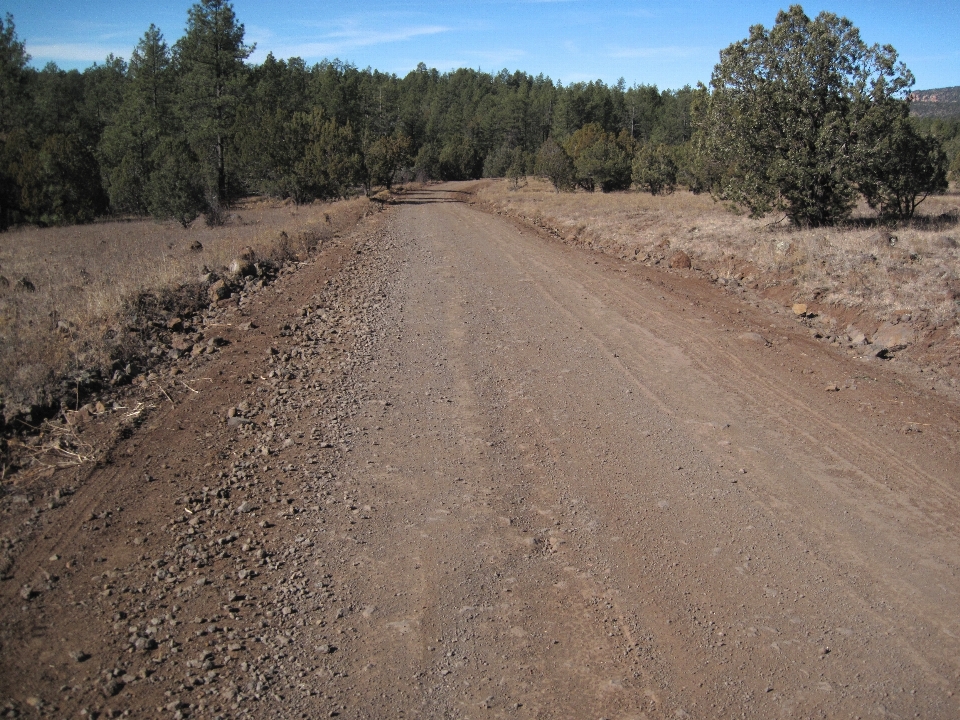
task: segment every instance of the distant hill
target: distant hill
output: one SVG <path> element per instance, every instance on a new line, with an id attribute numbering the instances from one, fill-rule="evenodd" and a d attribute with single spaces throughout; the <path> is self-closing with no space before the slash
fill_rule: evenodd
<path id="1" fill-rule="evenodd" d="M 945 88 L 917 91 L 911 92 L 911 114 L 918 117 L 960 117 L 960 86 L 954 86 Z"/>

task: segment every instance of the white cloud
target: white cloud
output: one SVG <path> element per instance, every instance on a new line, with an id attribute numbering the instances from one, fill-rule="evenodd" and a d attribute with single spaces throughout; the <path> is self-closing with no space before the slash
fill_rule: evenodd
<path id="1" fill-rule="evenodd" d="M 440 34 L 449 31 L 447 27 L 439 25 L 427 25 L 425 26 L 401 27 L 389 31 L 346 27 L 340 30 L 319 35 L 314 39 L 304 39 L 294 42 L 274 44 L 276 37 L 272 32 L 257 32 L 257 57 L 265 56 L 267 52 L 272 52 L 279 58 L 300 57 L 305 59 L 328 58 L 346 55 L 359 48 L 403 42 L 420 37 Z"/>
<path id="2" fill-rule="evenodd" d="M 131 48 L 123 49 L 94 44 L 78 43 L 47 43 L 49 44 L 28 45 L 27 50 L 36 65 L 37 60 L 53 61 L 58 63 L 89 63 L 96 62 L 100 63 L 111 53 L 119 57 L 128 57 Z"/>
<path id="3" fill-rule="evenodd" d="M 400 28 L 390 31 L 367 30 L 357 29 L 347 29 L 331 33 L 327 37 L 332 38 L 349 47 L 361 47 L 396 42 L 400 42 L 422 36 L 438 34 L 449 31 L 448 27 L 437 25 L 405 28 Z"/>

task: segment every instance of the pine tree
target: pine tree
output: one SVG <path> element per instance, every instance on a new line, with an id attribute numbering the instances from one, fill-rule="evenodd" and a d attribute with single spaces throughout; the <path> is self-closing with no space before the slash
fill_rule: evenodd
<path id="1" fill-rule="evenodd" d="M 104 175 L 112 207 L 117 211 L 144 214 L 149 211 L 148 190 L 155 167 L 153 158 L 164 139 L 181 133 L 173 113 L 174 83 L 171 52 L 157 26 L 151 25 L 132 53 L 123 94 L 123 101 L 111 125 L 105 130 L 100 147 Z"/>
<path id="2" fill-rule="evenodd" d="M 222 0 L 203 0 L 190 8 L 185 35 L 175 44 L 175 57 L 179 72 L 179 113 L 192 148 L 205 171 L 209 207 L 216 214 L 228 197 L 228 156 L 231 151 L 236 115 L 244 96 L 245 62 L 255 47 L 244 45 L 244 26 L 238 23 L 231 4 Z"/>
<path id="3" fill-rule="evenodd" d="M 677 168 L 671 147 L 649 143 L 641 148 L 634 157 L 632 168 L 632 181 L 640 190 L 648 192 L 653 195 L 668 194 L 674 192 L 677 182 Z"/>
<path id="4" fill-rule="evenodd" d="M 16 220 L 19 207 L 19 191 L 12 167 L 19 157 L 25 139 L 23 131 L 16 132 L 24 123 L 27 80 L 25 70 L 30 57 L 26 52 L 24 44 L 17 36 L 12 14 L 7 13 L 4 21 L 0 21 L 0 229 L 4 229 Z"/>

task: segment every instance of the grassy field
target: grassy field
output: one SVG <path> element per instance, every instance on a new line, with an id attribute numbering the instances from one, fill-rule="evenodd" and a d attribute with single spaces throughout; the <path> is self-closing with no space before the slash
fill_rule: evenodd
<path id="1" fill-rule="evenodd" d="M 946 195 L 927 198 L 913 221 L 894 228 L 879 227 L 868 207 L 858 208 L 850 222 L 840 227 L 801 230 L 776 217 L 757 220 L 730 212 L 707 196 L 680 191 L 664 197 L 641 193 L 556 193 L 547 182 L 532 179 L 516 190 L 507 181 L 488 181 L 478 186 L 477 198 L 504 213 L 521 217 L 567 242 L 650 264 L 683 266 L 682 251 L 693 267 L 734 292 L 774 300 L 784 308 L 802 302 L 843 335 L 851 324 L 869 337 L 884 323 L 910 322 L 921 340 L 912 351 L 917 361 L 955 368 L 960 338 L 960 193 L 955 189 Z"/>
<path id="2" fill-rule="evenodd" d="M 193 310 L 209 302 L 209 287 L 219 278 L 231 279 L 230 264 L 244 253 L 270 267 L 291 259 L 304 259 L 313 247 L 352 225 L 373 207 L 365 197 L 336 203 L 317 203 L 301 206 L 260 199 L 248 200 L 233 209 L 222 227 L 207 227 L 200 219 L 189 228 L 146 220 L 117 221 L 58 228 L 21 228 L 0 234 L 0 405 L 0 429 L 5 419 L 48 413 L 71 394 L 76 399 L 84 387 L 94 387 L 132 372 L 150 349 L 150 326 L 163 318 Z"/>

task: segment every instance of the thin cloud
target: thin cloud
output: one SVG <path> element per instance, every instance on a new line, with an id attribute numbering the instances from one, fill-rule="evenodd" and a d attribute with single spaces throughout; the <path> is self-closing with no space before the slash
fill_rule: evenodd
<path id="1" fill-rule="evenodd" d="M 392 31 L 356 29 L 349 28 L 325 34 L 315 40 L 308 40 L 279 46 L 267 47 L 266 44 L 272 40 L 272 33 L 258 43 L 258 56 L 272 50 L 277 56 L 288 57 L 315 58 L 341 56 L 359 48 L 403 42 L 420 37 L 440 34 L 449 31 L 449 27 L 438 25 L 403 27 Z M 258 33 L 258 37 L 262 38 L 267 33 Z"/>
<path id="2" fill-rule="evenodd" d="M 28 45 L 27 50 L 33 60 L 51 60 L 57 62 L 82 63 L 91 62 L 102 62 L 111 53 L 118 57 L 126 57 L 129 52 L 129 48 L 125 50 L 101 45 L 77 43 L 52 43 L 50 44 Z"/>
<path id="3" fill-rule="evenodd" d="M 330 33 L 326 36 L 336 40 L 349 47 L 360 47 L 405 41 L 418 37 L 443 33 L 449 31 L 448 27 L 438 25 L 404 28 L 392 31 L 346 30 Z"/>

